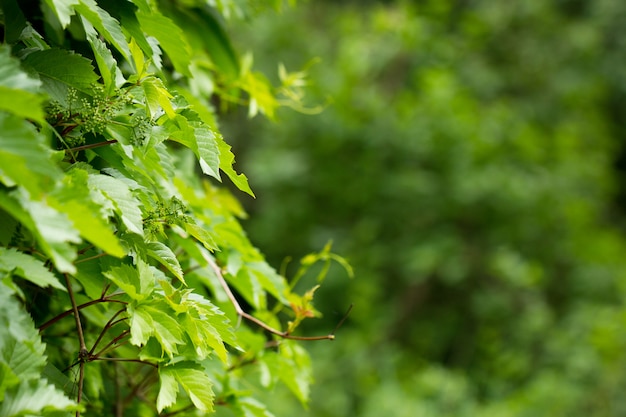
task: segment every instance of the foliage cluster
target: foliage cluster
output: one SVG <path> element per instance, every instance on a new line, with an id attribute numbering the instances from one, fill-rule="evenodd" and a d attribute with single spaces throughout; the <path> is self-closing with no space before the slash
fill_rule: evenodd
<path id="1" fill-rule="evenodd" d="M 279 127 L 258 123 L 259 139 L 249 148 L 244 140 L 234 142 L 241 162 L 263 191 L 246 228 L 271 259 L 282 260 L 285 246 L 302 254 L 332 236 L 339 251 L 348 256 L 360 279 L 349 282 L 335 279 L 323 289 L 324 299 L 337 306 L 346 293 L 355 304 L 350 332 L 331 353 L 312 345 L 319 384 L 314 388 L 312 416 L 625 416 L 621 390 L 626 379 L 625 326 L 626 275 L 623 196 L 624 111 L 626 107 L 624 5 L 609 1 L 589 2 L 390 1 L 386 2 L 318 2 L 293 10 L 285 20 L 258 20 L 246 38 L 270 62 L 280 59 L 298 66 L 314 55 L 323 61 L 311 69 L 319 100 L 334 97 L 330 109 L 315 117 L 285 115 Z M 223 127 L 236 139 L 238 125 Z"/>
<path id="2" fill-rule="evenodd" d="M 261 112 L 271 118 L 279 105 L 300 106 L 302 72 L 279 71 L 285 81 L 276 87 L 252 68 L 252 57 L 237 54 L 224 30 L 228 19 L 259 8 L 262 2 L 184 1 L 5 0 L 1 1 L 0 100 L 0 416 L 123 415 L 199 415 L 215 412 L 225 415 L 267 417 L 272 415 L 257 395 L 282 382 L 303 404 L 307 400 L 311 376 L 309 356 L 294 340 L 308 337 L 293 335 L 302 319 L 319 315 L 312 304 L 313 289 L 300 296 L 249 241 L 239 221 L 247 215 L 232 194 L 214 182 L 226 177 L 240 190 L 253 196 L 246 177 L 234 170 L 234 155 L 218 130 L 217 111 L 235 105 L 246 105 L 251 116 Z M 312 263 L 330 258 L 327 250 L 303 259 L 301 277 Z M 278 9 L 282 1 L 268 2 Z M 332 333 L 318 338 L 333 339 Z"/>

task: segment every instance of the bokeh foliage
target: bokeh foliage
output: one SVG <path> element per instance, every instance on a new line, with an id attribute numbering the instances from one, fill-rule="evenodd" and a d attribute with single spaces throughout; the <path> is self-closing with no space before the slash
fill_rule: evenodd
<path id="1" fill-rule="evenodd" d="M 278 113 L 279 124 L 256 123 L 253 138 L 236 115 L 225 125 L 257 190 L 258 200 L 250 207 L 249 233 L 275 264 L 333 240 L 335 251 L 347 256 L 355 269 L 355 280 L 346 280 L 338 267 L 321 293 L 329 324 L 353 301 L 356 306 L 335 347 L 308 346 L 319 363 L 310 416 L 626 416 L 621 390 L 626 382 L 626 239 L 624 235 L 624 167 L 626 30 L 623 24 L 626 6 L 619 2 L 543 1 L 494 3 L 479 1 L 308 2 L 279 18 L 257 19 L 235 36 L 256 50 L 256 62 L 261 66 L 283 61 L 288 68 L 300 67 L 316 56 L 322 60 L 311 68 L 311 107 L 330 102 L 321 114 L 313 116 Z M 296 413 L 285 405 L 284 416 Z"/>

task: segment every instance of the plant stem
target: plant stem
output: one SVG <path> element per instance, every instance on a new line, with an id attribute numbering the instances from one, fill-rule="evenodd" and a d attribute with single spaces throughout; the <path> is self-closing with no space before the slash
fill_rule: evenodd
<path id="1" fill-rule="evenodd" d="M 289 339 L 306 341 L 327 340 L 334 340 L 336 335 L 332 334 L 317 336 L 295 336 L 288 333 L 273 328 L 262 321 L 244 311 L 243 310 L 234 296 L 223 276 L 221 270 L 214 260 L 203 251 L 202 254 L 209 264 L 215 273 L 222 287 L 226 293 L 231 303 L 239 316 L 244 318 L 254 323 L 265 330 L 273 334 L 282 338 Z"/>
<path id="2" fill-rule="evenodd" d="M 72 152 L 76 152 L 85 150 L 89 149 L 93 149 L 99 147 L 110 145 L 118 142 L 117 140 L 113 139 L 114 140 L 109 140 L 101 142 L 90 144 L 80 146 L 68 149 L 67 151 Z"/>
<path id="3" fill-rule="evenodd" d="M 84 371 L 85 359 L 89 356 L 89 352 L 87 351 L 83 333 L 82 325 L 80 320 L 79 311 L 74 296 L 72 287 L 67 272 L 64 275 L 68 292 L 72 306 L 76 324 L 77 332 L 79 340 L 79 346 L 80 373 L 78 385 L 77 403 L 80 404 L 82 398 L 84 378 Z M 80 417 L 80 411 L 76 411 L 76 417 Z"/>
<path id="4" fill-rule="evenodd" d="M 126 305 L 127 302 L 110 298 L 118 295 L 122 295 L 124 293 L 115 293 L 105 297 L 94 300 L 88 302 L 77 306 L 77 310 L 81 310 L 84 308 L 100 303 L 110 302 L 111 303 L 118 303 Z M 73 308 L 54 317 L 40 326 L 39 331 L 41 334 L 44 330 L 58 321 L 76 312 L 74 310 Z"/>

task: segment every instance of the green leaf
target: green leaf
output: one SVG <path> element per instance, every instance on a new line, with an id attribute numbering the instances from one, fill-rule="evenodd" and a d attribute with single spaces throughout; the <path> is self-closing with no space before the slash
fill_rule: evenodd
<path id="1" fill-rule="evenodd" d="M 281 345 L 279 353 L 268 353 L 263 356 L 263 362 L 267 364 L 272 374 L 280 379 L 300 401 L 304 406 L 308 401 L 312 379 L 311 362 L 308 354 L 303 347 L 292 341 L 284 341 Z"/>
<path id="2" fill-rule="evenodd" d="M 212 382 L 206 373 L 197 364 L 189 362 L 183 362 L 159 368 L 159 374 L 161 385 L 157 401 L 157 408 L 160 413 L 166 407 L 171 406 L 176 400 L 178 393 L 178 387 L 175 383 L 175 381 L 182 386 L 184 391 L 188 395 L 195 407 L 202 411 L 209 412 L 213 412 L 213 404 L 214 394 L 212 390 Z"/>
<path id="3" fill-rule="evenodd" d="M 73 8 L 92 24 L 104 38 L 110 43 L 123 55 L 125 59 L 129 60 L 131 55 L 128 43 L 119 22 L 115 19 L 106 11 L 98 6 L 95 0 L 80 0 L 79 4 Z"/>
<path id="4" fill-rule="evenodd" d="M 88 174 L 86 170 L 75 167 L 68 171 L 61 184 L 48 199 L 51 206 L 66 214 L 83 237 L 112 256 L 123 257 L 126 253 L 107 221 L 101 214 L 101 208 L 92 197 L 88 183 Z"/>
<path id="5" fill-rule="evenodd" d="M 188 296 L 187 306 L 188 304 L 188 313 L 183 315 L 180 321 L 186 333 L 188 334 L 194 345 L 199 358 L 204 359 L 212 349 L 223 363 L 227 363 L 228 359 L 224 342 L 228 343 L 232 346 L 236 346 L 236 341 L 231 327 L 225 316 L 218 308 L 202 297 L 193 293 Z"/>
<path id="6" fill-rule="evenodd" d="M 45 414 L 50 414 L 55 411 L 74 411 L 81 408 L 52 385 L 47 384 L 47 380 L 32 380 L 30 381 L 23 381 L 19 386 L 9 390 L 5 394 L 5 399 L 0 407 L 0 417 L 16 417 L 36 415 L 43 415 L 45 409 Z"/>
<path id="7" fill-rule="evenodd" d="M 248 179 L 244 174 L 238 173 L 234 170 L 235 157 L 231 150 L 231 146 L 227 144 L 220 134 L 216 134 L 215 137 L 219 150 L 220 158 L 219 168 L 226 174 L 237 188 L 255 198 L 255 196 L 248 183 Z"/>
<path id="8" fill-rule="evenodd" d="M 50 152 L 43 148 L 43 137 L 38 133 L 33 125 L 16 116 L 0 112 L 0 181 L 10 187 L 16 185 L 23 186 L 35 199 L 50 188 L 60 179 L 62 172 L 51 162 Z"/>
<path id="9" fill-rule="evenodd" d="M 203 173 L 219 179 L 219 166 L 220 162 L 219 155 L 219 150 L 216 141 L 218 136 L 212 130 L 200 123 L 194 122 L 189 122 L 183 115 L 177 115 L 174 123 L 169 124 L 171 134 L 170 139 L 182 144 L 192 150 L 198 159 Z"/>
<path id="10" fill-rule="evenodd" d="M 176 256 L 168 246 L 160 242 L 151 242 L 147 244 L 147 254 L 167 268 L 177 278 L 182 282 L 185 283 L 182 269 Z"/>
<path id="11" fill-rule="evenodd" d="M 104 42 L 99 37 L 97 32 L 88 24 L 84 24 L 88 42 L 92 48 L 105 89 L 108 96 L 113 95 L 116 87 L 122 85 L 125 80 L 121 72 L 118 67 L 117 63 L 111 52 Z"/>
<path id="12" fill-rule="evenodd" d="M 265 405 L 251 397 L 245 397 L 241 398 L 237 398 L 232 408 L 234 413 L 236 417 L 274 417 L 274 415 L 269 411 Z"/>
<path id="13" fill-rule="evenodd" d="M 4 45 L 0 45 L 0 109 L 14 114 L 24 118 L 28 118 L 43 124 L 45 120 L 42 107 L 43 97 L 38 94 L 41 85 L 41 81 L 30 78 L 26 73 L 22 71 L 18 60 L 10 56 L 10 48 Z"/>
<path id="14" fill-rule="evenodd" d="M 163 301 L 156 301 L 139 304 L 135 306 L 129 306 L 129 312 L 131 319 L 131 343 L 138 346 L 145 345 L 149 337 L 154 336 L 157 340 L 166 354 L 172 358 L 178 350 L 177 345 L 183 345 L 183 333 L 178 321 L 174 318 L 175 314 Z"/>
<path id="15" fill-rule="evenodd" d="M 92 93 L 91 86 L 99 80 L 90 61 L 80 55 L 67 50 L 59 49 L 49 49 L 31 53 L 24 59 L 24 65 L 29 66 L 38 73 L 40 78 L 43 83 L 44 90 L 52 97 L 60 102 L 66 102 L 67 92 L 69 87 L 90 95 Z"/>
<path id="16" fill-rule="evenodd" d="M 113 177 L 106 175 L 97 174 L 89 176 L 89 186 L 103 194 L 109 200 L 110 200 L 123 223 L 130 232 L 143 236 L 143 219 L 139 201 L 133 195 L 128 185 L 122 181 Z"/>
<path id="17" fill-rule="evenodd" d="M 79 0 L 45 0 L 46 4 L 55 12 L 57 17 L 63 28 L 66 28 L 69 24 L 71 20 L 71 17 L 75 14 L 73 5 L 74 6 L 79 4 Z"/>
<path id="18" fill-rule="evenodd" d="M 79 234 L 65 214 L 57 211 L 41 202 L 31 200 L 17 189 L 9 194 L 0 191 L 0 207 L 24 225 L 35 237 L 43 252 L 51 258 L 56 268 L 61 272 L 75 273 L 76 269 L 72 262 L 76 256 L 75 250 L 71 247 L 71 243 L 77 243 L 81 241 Z"/>
<path id="19" fill-rule="evenodd" d="M 168 371 L 166 367 L 159 367 L 159 376 L 160 386 L 156 404 L 158 412 L 161 413 L 162 410 L 175 404 L 178 395 L 179 387 L 178 381 L 177 381 L 173 372 Z"/>
<path id="20" fill-rule="evenodd" d="M 139 301 L 145 300 L 152 292 L 154 288 L 154 277 L 149 267 L 143 261 L 139 260 L 136 268 L 130 265 L 124 264 L 112 268 L 102 274 L 114 283 L 122 290 L 127 293 L 131 299 Z"/>
<path id="21" fill-rule="evenodd" d="M 144 92 L 146 103 L 146 111 L 151 119 L 158 117 L 161 109 L 166 113 L 169 118 L 175 118 L 175 112 L 171 102 L 170 101 L 173 97 L 164 86 L 161 79 L 154 77 L 148 77 L 141 81 L 141 86 Z"/>
<path id="22" fill-rule="evenodd" d="M 288 304 L 287 298 L 285 296 L 288 287 L 285 279 L 281 276 L 270 266 L 265 262 L 251 262 L 246 264 L 246 266 L 254 275 L 264 289 L 271 294 L 283 304 Z"/>
<path id="23" fill-rule="evenodd" d="M 232 46 L 229 38 L 225 30 L 213 14 L 204 10 L 196 9 L 186 10 L 180 9 L 171 9 L 171 12 L 175 17 L 179 26 L 185 28 L 193 51 L 204 49 L 208 54 L 214 65 L 218 68 L 221 75 L 228 77 L 232 79 L 236 79 L 240 72 L 240 67 L 237 55 Z"/>
<path id="24" fill-rule="evenodd" d="M 170 19 L 164 16 L 157 11 L 149 8 L 144 0 L 134 2 L 139 5 L 140 9 L 136 15 L 143 30 L 147 35 L 152 36 L 157 39 L 161 47 L 168 55 L 177 71 L 186 76 L 192 76 L 189 70 L 189 65 L 191 57 L 191 49 L 188 44 L 183 30 Z"/>
<path id="25" fill-rule="evenodd" d="M 44 265 L 41 261 L 29 255 L 19 252 L 13 248 L 9 249 L 0 247 L 0 271 L 13 273 L 41 287 L 46 287 L 50 286 L 65 291 L 65 288 L 58 280 Z"/>

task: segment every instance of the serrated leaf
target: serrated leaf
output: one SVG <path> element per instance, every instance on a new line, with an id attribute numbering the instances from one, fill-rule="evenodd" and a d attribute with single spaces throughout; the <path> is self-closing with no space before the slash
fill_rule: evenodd
<path id="1" fill-rule="evenodd" d="M 128 43 L 123 33 L 119 22 L 115 19 L 105 10 L 99 7 L 94 0 L 80 0 L 78 4 L 73 7 L 78 12 L 93 25 L 104 38 L 110 43 L 123 55 L 126 60 L 130 59 L 130 51 Z"/>
<path id="2" fill-rule="evenodd" d="M 140 3 L 144 3 L 143 8 L 140 4 L 140 9 L 136 15 L 142 29 L 147 35 L 152 36 L 157 39 L 162 49 L 166 52 L 177 71 L 186 76 L 192 76 L 189 70 L 189 65 L 191 57 L 191 50 L 182 29 L 176 25 L 173 21 L 154 10 L 148 8 L 144 1 Z"/>
<path id="3" fill-rule="evenodd" d="M 109 279 L 127 294 L 131 299 L 139 301 L 145 300 L 152 292 L 154 288 L 154 278 L 149 268 L 139 259 L 137 267 L 125 264 L 115 267 L 113 267 L 102 274 Z"/>
<path id="4" fill-rule="evenodd" d="M 79 234 L 65 214 L 57 211 L 41 202 L 31 200 L 18 189 L 8 194 L 0 191 L 0 207 L 24 225 L 33 234 L 44 253 L 50 257 L 57 269 L 61 272 L 75 273 L 76 269 L 72 262 L 76 256 L 75 250 L 71 247 L 71 243 L 77 243 L 81 241 Z"/>
<path id="5" fill-rule="evenodd" d="M 159 374 L 161 382 L 161 387 L 159 393 L 159 399 L 157 399 L 157 406 L 159 413 L 165 407 L 174 403 L 178 393 L 178 387 L 174 388 L 174 384 L 173 379 L 180 384 L 191 400 L 195 407 L 202 411 L 209 412 L 213 411 L 213 404 L 214 394 L 212 390 L 212 382 L 205 372 L 196 364 L 189 362 L 183 362 L 159 368 Z"/>
<path id="6" fill-rule="evenodd" d="M 185 283 L 182 269 L 176 256 L 168 246 L 160 242 L 151 242 L 147 244 L 147 254 L 167 268 L 171 272 L 182 282 Z"/>
<path id="7" fill-rule="evenodd" d="M 184 116 L 177 115 L 174 123 L 169 125 L 171 135 L 170 139 L 182 144 L 192 150 L 198 159 L 203 172 L 219 180 L 219 150 L 217 146 L 216 139 L 217 135 L 207 127 L 200 123 L 188 121 Z"/>
<path id="8" fill-rule="evenodd" d="M 131 336 L 130 343 L 136 346 L 142 346 L 146 344 L 148 340 L 154 333 L 154 329 L 153 320 L 149 313 L 140 305 L 136 306 L 133 304 L 129 304 L 127 308 L 130 318 L 130 328 Z"/>
<path id="9" fill-rule="evenodd" d="M 156 404 L 159 414 L 164 409 L 173 405 L 176 401 L 178 395 L 179 385 L 173 372 L 168 371 L 168 367 L 159 367 L 159 378 L 160 386 Z"/>
<path id="10" fill-rule="evenodd" d="M 143 220 L 139 201 L 133 195 L 128 185 L 122 181 L 113 177 L 106 175 L 96 174 L 98 175 L 90 175 L 88 181 L 91 188 L 97 190 L 110 200 L 115 208 L 117 213 L 128 230 L 133 233 L 143 236 Z"/>
<path id="11" fill-rule="evenodd" d="M 58 101 L 63 102 L 67 95 L 67 89 L 70 87 L 87 94 L 92 94 L 91 85 L 97 82 L 99 78 L 89 60 L 80 55 L 67 50 L 59 49 L 46 49 L 48 50 L 37 51 L 30 54 L 24 59 L 24 65 L 29 66 L 38 73 L 40 78 L 43 83 L 44 90 L 52 97 Z"/>
<path id="12" fill-rule="evenodd" d="M 10 56 L 10 49 L 4 45 L 0 45 L 0 109 L 17 115 L 21 117 L 32 119 L 40 123 L 44 123 L 44 113 L 42 107 L 43 97 L 38 94 L 41 85 L 41 81 L 30 78 L 26 73 L 22 71 L 18 60 Z"/>
<path id="13" fill-rule="evenodd" d="M 69 24 L 71 20 L 71 17 L 75 14 L 73 6 L 79 4 L 79 0 L 45 0 L 46 4 L 54 11 L 61 24 L 63 28 L 66 28 Z"/>
<path id="14" fill-rule="evenodd" d="M 208 301 L 197 294 L 191 293 L 188 297 L 187 305 L 189 306 L 187 314 L 184 314 L 181 319 L 181 325 L 192 341 L 200 359 L 204 359 L 211 350 L 226 364 L 228 360 L 227 353 L 224 342 L 226 342 L 233 346 L 236 346 L 235 338 L 228 321 L 223 313 L 215 306 Z"/>
<path id="15" fill-rule="evenodd" d="M 13 248 L 9 249 L 0 247 L 0 271 L 7 272 L 11 272 L 41 287 L 46 287 L 50 286 L 65 291 L 65 288 L 58 280 L 44 265 L 41 261 L 29 255 L 19 252 Z"/>
<path id="16" fill-rule="evenodd" d="M 86 23 L 84 23 L 87 39 L 93 51 L 98 67 L 107 95 L 113 95 L 115 88 L 122 85 L 125 80 L 121 72 L 118 67 L 117 62 L 109 49 L 103 41 L 99 37 L 97 32 Z"/>
<path id="17" fill-rule="evenodd" d="M 52 163 L 49 152 L 42 147 L 43 139 L 34 126 L 16 116 L 0 112 L 0 181 L 8 186 L 20 185 L 27 189 L 31 196 L 37 198 L 42 192 L 50 189 L 63 173 Z"/>
<path id="18" fill-rule="evenodd" d="M 233 411 L 236 417 L 274 417 L 274 415 L 267 409 L 265 405 L 251 397 L 244 397 L 242 398 L 238 398 L 233 406 Z"/>
<path id="19" fill-rule="evenodd" d="M 40 380 L 23 381 L 20 385 L 9 390 L 5 394 L 5 398 L 0 407 L 0 417 L 13 417 L 39 415 L 43 415 L 44 409 L 46 413 L 51 415 L 55 411 L 74 411 L 80 409 L 76 404 L 44 379 Z"/>
<path id="20" fill-rule="evenodd" d="M 238 57 L 223 26 L 213 14 L 198 10 L 186 10 L 182 8 L 169 8 L 166 13 L 172 16 L 178 26 L 184 28 L 192 51 L 200 51 L 204 50 L 209 57 L 213 64 L 219 71 L 221 75 L 231 79 L 235 79 L 239 76 L 240 68 Z"/>
<path id="21" fill-rule="evenodd" d="M 173 97 L 165 87 L 161 79 L 154 77 L 149 77 L 141 81 L 141 86 L 144 92 L 146 103 L 146 111 L 151 119 L 153 119 L 159 115 L 161 109 L 166 113 L 169 118 L 175 118 L 175 112 L 171 102 L 170 101 Z"/>
<path id="22" fill-rule="evenodd" d="M 60 185 L 48 199 L 51 206 L 66 214 L 83 237 L 112 256 L 121 257 L 126 254 L 117 237 L 106 220 L 100 215 L 101 207 L 91 198 L 88 183 L 88 172 L 77 167 L 68 171 Z"/>
<path id="23" fill-rule="evenodd" d="M 154 330 L 154 335 L 161 345 L 165 353 L 167 353 L 171 358 L 178 350 L 177 345 L 183 344 L 181 327 L 177 321 L 169 314 L 161 309 L 151 305 L 144 305 L 143 308 L 149 313 L 153 320 Z"/>
<path id="24" fill-rule="evenodd" d="M 237 188 L 255 198 L 255 196 L 249 185 L 247 177 L 244 174 L 236 172 L 233 166 L 235 163 L 235 157 L 231 150 L 231 146 L 227 144 L 221 135 L 217 134 L 215 139 L 218 146 L 220 157 L 219 167 L 230 179 Z"/>
<path id="25" fill-rule="evenodd" d="M 252 272 L 263 288 L 271 294 L 282 303 L 287 304 L 288 302 L 285 296 L 287 289 L 287 284 L 284 278 L 277 273 L 271 266 L 264 262 L 251 262 L 246 264 L 247 268 Z"/>
<path id="26" fill-rule="evenodd" d="M 267 364 L 272 374 L 280 379 L 298 399 L 305 407 L 309 399 L 310 386 L 312 379 L 311 362 L 308 353 L 303 347 L 291 341 L 286 341 L 281 344 L 279 353 L 268 353 L 263 357 L 263 361 Z"/>

